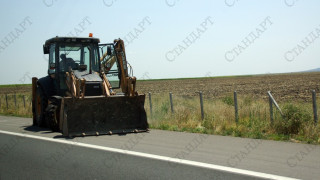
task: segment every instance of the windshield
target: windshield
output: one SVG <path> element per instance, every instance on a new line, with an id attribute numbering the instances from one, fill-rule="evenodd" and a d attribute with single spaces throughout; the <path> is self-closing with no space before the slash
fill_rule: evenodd
<path id="1" fill-rule="evenodd" d="M 99 61 L 98 56 L 97 47 L 92 45 L 61 45 L 59 48 L 59 67 L 61 72 L 64 72 L 69 71 L 69 68 L 73 69 L 71 70 L 76 70 L 89 71 L 91 66 L 92 71 L 99 72 Z M 91 62 L 90 64 L 90 60 L 91 58 Z"/>
<path id="2" fill-rule="evenodd" d="M 116 53 L 113 44 L 100 44 L 100 52 L 99 50 L 100 55 L 103 59 L 101 62 L 101 67 L 106 75 L 113 89 L 118 88 L 120 87 L 120 83 L 119 68 Z"/>

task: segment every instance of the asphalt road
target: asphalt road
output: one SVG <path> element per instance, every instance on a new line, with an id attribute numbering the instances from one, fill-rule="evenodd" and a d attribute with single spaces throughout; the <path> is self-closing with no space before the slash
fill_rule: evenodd
<path id="1" fill-rule="evenodd" d="M 27 118 L 8 117 L 0 116 L 0 130 L 42 137 L 49 139 L 68 141 L 74 143 L 69 145 L 43 140 L 24 138 L 0 133 L 0 179 L 45 179 L 49 178 L 62 179 L 78 178 L 83 179 L 138 179 L 148 179 L 152 178 L 157 179 L 211 179 L 215 177 L 219 179 L 226 179 L 220 172 L 198 167 L 165 162 L 152 159 L 126 155 L 115 155 L 115 152 L 110 152 L 75 146 L 78 143 L 114 148 L 174 158 L 182 160 L 187 160 L 223 166 L 246 170 L 302 179 L 320 179 L 320 146 L 282 142 L 229 137 L 176 132 L 152 130 L 148 133 L 122 135 L 81 137 L 70 139 L 62 137 L 60 133 L 53 133 L 46 129 L 31 127 L 32 120 Z M 229 179 L 238 179 L 241 177 L 230 174 Z M 245 179 L 249 178 L 240 176 Z"/>

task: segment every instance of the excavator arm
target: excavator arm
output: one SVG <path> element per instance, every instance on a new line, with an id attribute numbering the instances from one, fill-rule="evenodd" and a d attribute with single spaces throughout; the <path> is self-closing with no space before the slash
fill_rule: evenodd
<path id="1" fill-rule="evenodd" d="M 136 96 L 137 94 L 136 90 L 135 92 L 136 82 L 136 77 L 130 77 L 128 73 L 127 62 L 126 57 L 125 48 L 123 40 L 119 39 L 115 39 L 117 40 L 114 40 L 115 48 L 117 56 L 117 58 L 119 62 L 121 77 L 121 81 L 120 85 L 123 93 L 124 93 L 128 96 Z"/>
<path id="2" fill-rule="evenodd" d="M 135 92 L 136 84 L 136 77 L 133 76 L 131 77 L 128 72 L 128 69 L 126 57 L 125 48 L 123 40 L 119 39 L 115 39 L 117 40 L 114 40 L 114 45 L 117 59 L 114 57 L 116 56 L 111 56 L 109 59 L 105 60 L 105 58 L 109 55 L 107 54 L 111 52 L 106 51 L 102 56 L 100 59 L 103 65 L 107 64 L 111 67 L 113 66 L 116 61 L 116 60 L 118 60 L 119 65 L 120 81 L 120 87 L 123 93 L 127 96 L 136 96 L 138 95 L 136 91 Z M 108 73 L 109 69 L 108 68 L 104 68 L 105 73 Z M 108 84 L 107 77 L 103 77 L 107 85 Z M 111 85 L 107 87 L 112 89 Z"/>

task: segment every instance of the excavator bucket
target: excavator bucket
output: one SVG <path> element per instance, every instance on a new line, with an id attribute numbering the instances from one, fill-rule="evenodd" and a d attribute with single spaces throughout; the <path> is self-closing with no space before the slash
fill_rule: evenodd
<path id="1" fill-rule="evenodd" d="M 122 96 L 118 96 L 104 97 L 100 96 L 79 98 L 71 98 L 67 97 L 62 99 L 61 108 L 60 127 L 63 135 L 71 137 L 76 136 L 97 135 L 104 134 L 133 133 L 148 131 L 148 126 L 146 113 L 144 107 L 145 95 L 132 96 L 134 97 Z"/>

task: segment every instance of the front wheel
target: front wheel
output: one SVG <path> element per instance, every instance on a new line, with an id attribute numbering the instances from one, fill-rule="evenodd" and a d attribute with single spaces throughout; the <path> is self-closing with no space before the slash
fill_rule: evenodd
<path id="1" fill-rule="evenodd" d="M 60 131 L 59 126 L 59 120 L 60 112 L 60 108 L 59 108 L 60 106 L 54 104 L 50 104 L 49 106 L 48 104 L 47 113 L 47 120 L 46 120 L 48 124 L 48 126 L 51 130 L 55 132 L 59 132 Z"/>
<path id="2" fill-rule="evenodd" d="M 39 87 L 38 87 L 36 92 L 35 103 L 35 110 L 34 117 L 35 115 L 35 120 L 33 125 L 41 127 L 44 127 L 45 125 L 45 111 L 47 104 L 47 99 L 44 94 L 41 88 Z"/>

